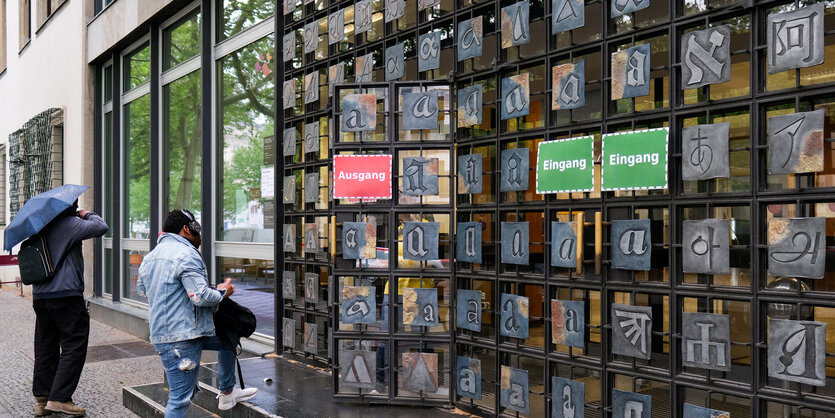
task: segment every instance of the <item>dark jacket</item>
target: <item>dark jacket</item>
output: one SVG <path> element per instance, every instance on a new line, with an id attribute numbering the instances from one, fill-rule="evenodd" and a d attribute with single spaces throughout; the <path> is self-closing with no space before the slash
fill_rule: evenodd
<path id="1" fill-rule="evenodd" d="M 99 215 L 88 211 L 84 219 L 77 216 L 60 215 L 43 228 L 40 233 L 45 237 L 49 249 L 53 264 L 57 264 L 54 278 L 46 283 L 33 285 L 33 300 L 49 299 L 72 296 L 83 296 L 84 288 L 84 282 L 83 278 L 84 264 L 82 253 L 82 240 L 99 237 L 107 232 L 108 226 Z"/>

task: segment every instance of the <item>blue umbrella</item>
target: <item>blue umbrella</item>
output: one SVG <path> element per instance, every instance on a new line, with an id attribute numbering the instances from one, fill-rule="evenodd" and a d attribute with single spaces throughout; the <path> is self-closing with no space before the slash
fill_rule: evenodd
<path id="1" fill-rule="evenodd" d="M 71 206 L 83 192 L 87 190 L 89 186 L 66 184 L 32 197 L 27 201 L 5 230 L 4 237 L 4 249 L 9 252 L 15 245 L 36 234 L 58 215 Z"/>

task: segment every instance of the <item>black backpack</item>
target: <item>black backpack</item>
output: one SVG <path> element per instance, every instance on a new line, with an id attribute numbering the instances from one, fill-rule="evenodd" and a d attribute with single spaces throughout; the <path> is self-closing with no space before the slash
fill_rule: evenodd
<path id="1" fill-rule="evenodd" d="M 52 259 L 44 235 L 36 234 L 22 243 L 18 256 L 18 262 L 22 283 L 26 285 L 39 284 L 48 282 L 54 277 L 55 271 L 52 263 Z"/>
<path id="2" fill-rule="evenodd" d="M 231 350 L 235 354 L 239 380 L 241 389 L 245 389 L 240 363 L 237 357 L 237 348 L 240 344 L 239 337 L 248 337 L 252 335 L 256 328 L 256 318 L 252 311 L 229 298 L 225 297 L 220 302 L 217 310 L 213 316 L 216 335 L 224 342 L 228 345 Z"/>

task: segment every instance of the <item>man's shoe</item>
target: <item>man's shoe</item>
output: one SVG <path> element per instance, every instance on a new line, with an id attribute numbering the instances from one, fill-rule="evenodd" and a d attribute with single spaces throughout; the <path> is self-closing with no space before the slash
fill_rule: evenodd
<path id="1" fill-rule="evenodd" d="M 34 415 L 39 417 L 44 416 L 51 415 L 53 411 L 48 411 L 45 409 L 47 402 L 47 397 L 35 397 L 35 404 Z"/>
<path id="2" fill-rule="evenodd" d="M 45 411 L 58 412 L 73 416 L 83 416 L 87 413 L 85 409 L 77 406 L 71 401 L 63 402 L 51 401 L 46 402 Z"/>
<path id="3" fill-rule="evenodd" d="M 219 401 L 218 406 L 218 410 L 228 410 L 234 407 L 239 402 L 248 400 L 255 396 L 258 391 L 257 388 L 238 389 L 236 386 L 229 395 L 221 393 L 216 397 Z"/>

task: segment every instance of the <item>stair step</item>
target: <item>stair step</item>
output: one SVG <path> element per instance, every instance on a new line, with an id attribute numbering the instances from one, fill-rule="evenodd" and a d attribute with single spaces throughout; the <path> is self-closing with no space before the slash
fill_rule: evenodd
<path id="1" fill-rule="evenodd" d="M 168 392 L 163 383 L 161 382 L 152 384 L 133 387 L 127 387 L 123 388 L 123 405 L 130 410 L 139 416 L 145 418 L 164 418 L 164 411 L 168 396 Z M 187 418 L 220 418 L 220 415 L 205 409 L 199 405 L 193 404 L 188 408 Z"/>

